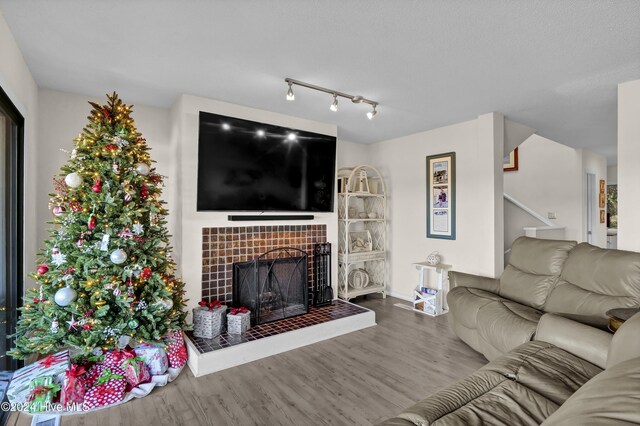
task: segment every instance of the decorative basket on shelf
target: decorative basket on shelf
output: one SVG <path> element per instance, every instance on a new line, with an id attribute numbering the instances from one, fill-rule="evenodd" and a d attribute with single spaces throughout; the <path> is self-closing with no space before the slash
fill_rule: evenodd
<path id="1" fill-rule="evenodd" d="M 360 269 L 355 269 L 350 272 L 348 278 L 348 282 L 350 287 L 356 289 L 360 289 L 366 287 L 370 281 L 370 277 L 367 271 L 363 269 L 359 268 Z"/>

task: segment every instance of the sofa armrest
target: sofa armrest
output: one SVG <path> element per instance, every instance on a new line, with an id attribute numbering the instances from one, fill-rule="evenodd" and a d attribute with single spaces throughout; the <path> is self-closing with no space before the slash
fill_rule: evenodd
<path id="1" fill-rule="evenodd" d="M 449 278 L 450 288 L 459 287 L 469 287 L 487 291 L 498 294 L 500 281 L 498 279 L 485 277 L 454 271 L 449 271 Z"/>
<path id="2" fill-rule="evenodd" d="M 546 314 L 541 317 L 536 330 L 535 340 L 550 343 L 603 369 L 606 367 L 608 352 L 612 337 L 610 333 L 594 327 L 552 314 Z"/>

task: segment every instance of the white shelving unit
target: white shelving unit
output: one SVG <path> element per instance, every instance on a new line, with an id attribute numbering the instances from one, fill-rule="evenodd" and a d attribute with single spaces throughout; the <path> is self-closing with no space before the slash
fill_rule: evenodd
<path id="1" fill-rule="evenodd" d="M 372 293 L 381 293 L 385 298 L 388 281 L 386 241 L 387 235 L 386 195 L 384 182 L 379 171 L 372 166 L 362 165 L 348 168 L 341 168 L 338 173 L 339 178 L 338 211 L 339 232 L 338 275 L 338 296 L 345 300 Z M 359 274 L 358 280 L 349 277 L 353 274 Z M 357 244 L 351 243 L 359 239 L 354 237 L 361 237 Z"/>
<path id="2" fill-rule="evenodd" d="M 414 310 L 421 313 L 432 316 L 436 316 L 444 314 L 448 312 L 448 307 L 446 301 L 446 294 L 448 291 L 448 272 L 452 267 L 451 265 L 440 263 L 433 265 L 426 262 L 419 262 L 413 264 L 419 272 L 419 281 L 418 285 L 414 291 L 413 304 Z M 435 271 L 435 283 L 429 283 L 428 275 L 429 271 Z M 427 293 L 420 290 L 425 287 L 434 293 Z"/>

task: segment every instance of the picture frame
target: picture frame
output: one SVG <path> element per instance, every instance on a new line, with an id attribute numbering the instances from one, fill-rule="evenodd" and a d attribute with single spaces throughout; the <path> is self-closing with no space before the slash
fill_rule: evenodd
<path id="1" fill-rule="evenodd" d="M 600 210 L 600 223 L 602 224 L 606 222 L 606 217 L 605 210 Z"/>
<path id="2" fill-rule="evenodd" d="M 371 234 L 368 230 L 363 231 L 353 231 L 349 232 L 349 253 L 356 253 L 369 252 L 373 250 Z"/>
<path id="3" fill-rule="evenodd" d="M 599 184 L 599 207 L 600 209 L 604 209 L 606 205 L 606 196 L 605 181 L 604 179 L 600 179 Z M 605 222 L 600 222 L 603 223 Z"/>
<path id="4" fill-rule="evenodd" d="M 503 160 L 503 171 L 508 172 L 517 171 L 519 167 L 519 161 L 518 146 L 514 150 L 509 153 L 509 155 L 505 156 Z"/>
<path id="5" fill-rule="evenodd" d="M 456 240 L 456 203 L 455 199 L 456 195 L 455 180 L 456 171 L 455 162 L 455 152 L 450 152 L 441 154 L 428 156 L 426 158 L 427 208 L 427 238 L 434 238 Z"/>

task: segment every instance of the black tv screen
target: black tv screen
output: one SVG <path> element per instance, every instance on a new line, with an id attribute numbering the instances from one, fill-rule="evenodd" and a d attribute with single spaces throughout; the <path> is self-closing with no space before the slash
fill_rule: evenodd
<path id="1" fill-rule="evenodd" d="M 197 211 L 266 211 L 301 212 L 333 212 L 336 150 L 336 138 L 331 136 L 230 117 L 200 111 L 199 124 Z"/>

